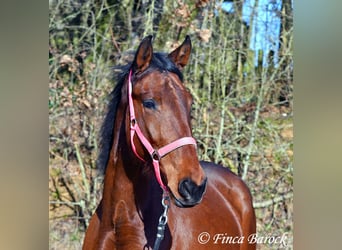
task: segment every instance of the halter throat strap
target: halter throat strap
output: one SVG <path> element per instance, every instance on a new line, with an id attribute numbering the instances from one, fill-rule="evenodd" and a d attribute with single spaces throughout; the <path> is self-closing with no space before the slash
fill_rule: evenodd
<path id="1" fill-rule="evenodd" d="M 138 153 L 135 146 L 134 141 L 134 135 L 137 135 L 139 139 L 151 157 L 153 166 L 154 168 L 155 176 L 160 186 L 164 192 L 167 192 L 167 187 L 163 182 L 161 178 L 159 162 L 164 156 L 180 147 L 187 145 L 194 145 L 196 148 L 196 140 L 192 137 L 184 137 L 176 140 L 158 149 L 155 149 L 144 135 L 141 130 L 137 122 L 134 109 L 132 94 L 133 85 L 131 80 L 132 74 L 132 70 L 130 70 L 128 78 L 128 97 L 130 117 L 130 136 L 131 146 L 134 153 L 141 161 L 146 162 Z"/>

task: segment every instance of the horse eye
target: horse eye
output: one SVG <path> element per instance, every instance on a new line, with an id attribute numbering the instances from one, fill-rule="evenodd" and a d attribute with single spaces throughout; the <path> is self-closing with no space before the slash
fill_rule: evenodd
<path id="1" fill-rule="evenodd" d="M 156 104 L 154 100 L 152 99 L 148 99 L 143 101 L 143 105 L 145 108 L 152 109 L 156 109 Z"/>

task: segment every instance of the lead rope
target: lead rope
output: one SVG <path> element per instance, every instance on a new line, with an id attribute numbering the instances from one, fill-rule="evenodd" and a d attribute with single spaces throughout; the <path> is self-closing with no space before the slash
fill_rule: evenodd
<path id="1" fill-rule="evenodd" d="M 164 191 L 163 194 L 162 202 L 161 202 L 164 209 L 163 214 L 160 216 L 158 225 L 157 229 L 157 233 L 156 238 L 154 245 L 153 250 L 158 250 L 162 241 L 164 237 L 165 227 L 167 223 L 168 219 L 167 213 L 170 205 L 170 199 L 169 195 L 167 191 Z"/>

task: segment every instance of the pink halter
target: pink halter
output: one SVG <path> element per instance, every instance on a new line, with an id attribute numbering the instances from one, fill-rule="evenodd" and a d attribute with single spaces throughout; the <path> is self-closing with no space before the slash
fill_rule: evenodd
<path id="1" fill-rule="evenodd" d="M 133 103 L 132 94 L 132 90 L 133 86 L 131 80 L 132 70 L 130 70 L 128 78 L 128 96 L 130 116 L 130 128 L 131 134 L 130 132 L 131 143 L 132 149 L 134 153 L 140 160 L 145 161 L 137 152 L 134 143 L 133 138 L 136 133 L 139 139 L 146 149 L 151 156 L 155 174 L 157 180 L 164 192 L 167 192 L 167 188 L 162 181 L 160 171 L 159 163 L 162 157 L 176 149 L 185 145 L 194 145 L 196 148 L 196 140 L 192 137 L 184 137 L 176 140 L 164 146 L 159 149 L 154 149 L 150 143 L 147 139 L 143 134 L 136 120 Z"/>

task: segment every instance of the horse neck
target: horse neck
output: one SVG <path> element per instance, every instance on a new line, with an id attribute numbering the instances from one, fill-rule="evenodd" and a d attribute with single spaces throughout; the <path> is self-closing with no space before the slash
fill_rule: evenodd
<path id="1" fill-rule="evenodd" d="M 126 201 L 127 206 L 131 213 L 139 212 L 140 216 L 144 217 L 145 211 L 151 211 L 155 205 L 155 198 L 162 194 L 153 174 L 152 167 L 147 171 L 149 167 L 144 165 L 144 164 L 141 160 L 137 159 L 127 141 L 125 112 L 126 112 L 125 108 L 123 109 L 119 109 L 114 126 L 115 131 L 115 135 L 105 175 L 103 197 L 104 209 L 109 207 L 108 213 L 113 215 L 115 205 L 122 200 Z"/>

